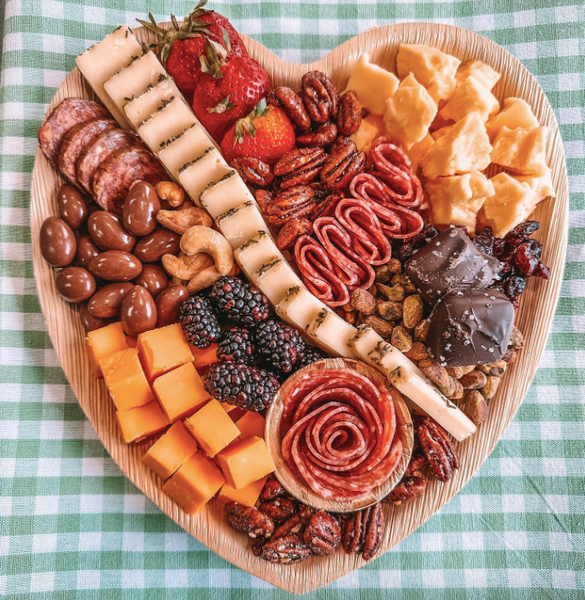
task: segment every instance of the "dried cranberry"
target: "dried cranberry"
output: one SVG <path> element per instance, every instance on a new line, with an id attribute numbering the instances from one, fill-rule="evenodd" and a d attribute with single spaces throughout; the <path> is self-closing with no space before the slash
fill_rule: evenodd
<path id="1" fill-rule="evenodd" d="M 534 276 L 540 277 L 546 280 L 548 280 L 550 276 L 550 269 L 545 265 L 541 262 L 539 260 L 538 264 L 533 273 Z"/>
<path id="2" fill-rule="evenodd" d="M 514 262 L 515 264 L 523 275 L 528 276 L 533 274 L 539 263 L 538 258 L 532 255 L 529 246 L 525 243 L 521 243 L 514 257 Z"/>
<path id="3" fill-rule="evenodd" d="M 517 226 L 508 233 L 505 237 L 505 241 L 515 246 L 519 245 L 520 243 L 524 241 L 540 228 L 540 223 L 536 221 L 525 221 Z"/>
<path id="4" fill-rule="evenodd" d="M 506 280 L 504 284 L 504 291 L 506 295 L 510 298 L 515 298 L 519 296 L 525 289 L 526 285 L 526 281 L 524 277 L 517 275 L 513 275 Z"/>
<path id="5" fill-rule="evenodd" d="M 495 239 L 492 228 L 488 226 L 482 229 L 475 237 L 473 240 L 474 245 L 481 251 L 489 255 L 493 255 L 494 251 L 494 243 Z"/>
<path id="6" fill-rule="evenodd" d="M 415 252 L 415 248 L 413 243 L 409 241 L 410 242 L 405 242 L 399 247 L 398 252 L 398 260 L 404 261 L 410 258 Z"/>
<path id="7" fill-rule="evenodd" d="M 542 244 L 538 241 L 534 239 L 528 239 L 519 246 L 519 248 L 523 246 L 527 246 L 528 250 L 532 256 L 534 256 L 539 259 L 540 259 L 542 252 Z"/>

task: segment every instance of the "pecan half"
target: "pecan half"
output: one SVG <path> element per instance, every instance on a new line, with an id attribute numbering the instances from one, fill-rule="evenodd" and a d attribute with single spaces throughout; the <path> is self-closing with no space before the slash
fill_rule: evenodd
<path id="1" fill-rule="evenodd" d="M 362 553 L 363 560 L 370 560 L 378 551 L 381 544 L 385 523 L 384 515 L 381 504 L 377 504 L 355 513 L 344 523 L 342 534 L 342 545 L 347 554 L 358 553 Z"/>
<path id="2" fill-rule="evenodd" d="M 327 121 L 332 117 L 336 118 L 338 110 L 338 93 L 328 76 L 319 71 L 311 71 L 303 75 L 301 83 L 301 96 L 308 112 L 312 120 L 319 123 L 323 123 Z"/>
<path id="3" fill-rule="evenodd" d="M 259 187 L 268 187 L 274 180 L 274 175 L 271 169 L 270 165 L 254 157 L 240 157 L 232 160 L 230 164 L 239 174 L 244 180 Z"/>
<path id="4" fill-rule="evenodd" d="M 459 468 L 459 460 L 453 444 L 445 431 L 432 419 L 428 417 L 423 417 L 416 428 L 416 433 L 422 449 L 429 463 L 431 470 L 437 479 L 444 482 L 449 480 L 452 475 L 453 470 Z"/>
<path id="5" fill-rule="evenodd" d="M 414 475 L 403 478 L 387 497 L 388 500 L 397 505 L 401 504 L 403 502 L 411 500 L 423 494 L 426 488 L 426 479 L 421 476 Z"/>
<path id="6" fill-rule="evenodd" d="M 341 537 L 341 531 L 339 523 L 334 517 L 323 511 L 319 511 L 312 516 L 306 527 L 303 537 L 305 542 L 314 554 L 325 556 L 332 554 L 339 544 Z"/>
<path id="7" fill-rule="evenodd" d="M 338 130 L 341 135 L 348 136 L 356 132 L 359 128 L 361 124 L 361 104 L 355 91 L 351 90 L 341 96 L 339 103 L 337 122 Z"/>
<path id="8" fill-rule="evenodd" d="M 340 190 L 348 187 L 352 179 L 364 170 L 366 165 L 366 154 L 363 152 L 358 152 L 356 145 L 350 138 L 345 137 L 343 138 L 338 138 L 327 159 L 322 167 L 320 176 L 323 183 L 328 190 Z"/>
<path id="9" fill-rule="evenodd" d="M 310 520 L 310 519 L 317 510 L 308 505 L 300 503 L 298 506 L 298 512 L 299 516 L 304 523 Z"/>
<path id="10" fill-rule="evenodd" d="M 308 112 L 301 98 L 292 89 L 282 86 L 276 88 L 274 91 L 274 96 L 289 117 L 298 128 L 304 131 L 309 129 L 311 125 L 311 120 Z"/>
<path id="11" fill-rule="evenodd" d="M 296 534 L 300 533 L 304 526 L 304 522 L 298 514 L 296 514 L 280 525 L 275 529 L 272 539 L 276 539 L 291 534 Z"/>
<path id="12" fill-rule="evenodd" d="M 285 154 L 274 166 L 274 173 L 281 178 L 280 187 L 284 190 L 292 187 L 310 183 L 318 177 L 321 168 L 327 157 L 322 148 L 299 148 Z"/>
<path id="13" fill-rule="evenodd" d="M 282 251 L 292 248 L 296 243 L 297 240 L 303 235 L 310 235 L 313 231 L 313 223 L 308 219 L 303 218 L 299 219 L 291 219 L 279 230 L 276 242 L 278 248 Z"/>
<path id="14" fill-rule="evenodd" d="M 290 518 L 295 512 L 295 504 L 292 499 L 285 497 L 279 497 L 271 501 L 261 503 L 258 510 L 271 518 L 275 523 L 281 523 Z"/>
<path id="15" fill-rule="evenodd" d="M 269 224 L 277 228 L 282 227 L 290 219 L 311 218 L 316 205 L 314 189 L 306 185 L 300 185 L 282 191 L 267 204 L 264 209 L 264 215 Z"/>
<path id="16" fill-rule="evenodd" d="M 228 502 L 225 506 L 225 514 L 230 525 L 237 530 L 246 533 L 252 538 L 269 538 L 272 534 L 274 530 L 274 521 L 268 516 L 255 508 L 246 506 L 237 502 Z"/>
<path id="17" fill-rule="evenodd" d="M 266 542 L 266 539 L 262 538 L 257 538 L 253 540 L 252 545 L 252 551 L 255 556 L 261 556 L 263 547 Z"/>
<path id="18" fill-rule="evenodd" d="M 276 478 L 266 480 L 260 495 L 259 498 L 261 502 L 271 501 L 278 497 L 287 496 L 287 492 L 281 484 Z"/>
<path id="19" fill-rule="evenodd" d="M 305 544 L 298 535 L 290 534 L 270 541 L 263 545 L 261 557 L 272 563 L 283 564 L 292 564 L 301 562 L 311 556 L 311 550 Z"/>
<path id="20" fill-rule="evenodd" d="M 299 146 L 314 147 L 323 147 L 333 143 L 336 138 L 338 133 L 338 129 L 336 125 L 332 123 L 324 123 L 314 130 L 303 134 L 297 137 L 297 142 Z"/>
<path id="21" fill-rule="evenodd" d="M 258 204 L 261 210 L 265 215 L 273 199 L 272 193 L 266 190 L 257 190 L 255 197 Z"/>

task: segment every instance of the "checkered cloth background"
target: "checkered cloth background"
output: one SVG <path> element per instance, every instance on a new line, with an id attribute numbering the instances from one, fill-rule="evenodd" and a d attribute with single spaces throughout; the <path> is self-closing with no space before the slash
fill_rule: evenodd
<path id="1" fill-rule="evenodd" d="M 151 10 L 159 21 L 189 13 L 196 1 L 132 0 L 7 0 L 5 10 L 0 107 L 0 313 L 0 596 L 13 599 L 38 598 L 197 598 L 280 599 L 289 595 L 230 565 L 181 530 L 127 480 L 103 448 L 78 405 L 51 346 L 37 298 L 32 268 L 29 223 L 30 190 L 37 131 L 48 103 L 81 52 L 121 23 L 133 24 Z M 507 48 L 538 78 L 554 108 L 564 142 L 571 189 L 571 226 L 565 278 L 551 336 L 534 383 L 515 419 L 489 459 L 462 492 L 414 534 L 380 558 L 311 596 L 317 598 L 493 599 L 585 598 L 585 370 L 585 8 L 581 0 L 397 0 L 388 3 L 371 0 L 253 1 L 217 0 L 209 5 L 227 16 L 238 30 L 253 37 L 287 60 L 305 62 L 319 58 L 348 38 L 374 26 L 400 21 L 424 20 L 454 24 L 479 32 Z"/>

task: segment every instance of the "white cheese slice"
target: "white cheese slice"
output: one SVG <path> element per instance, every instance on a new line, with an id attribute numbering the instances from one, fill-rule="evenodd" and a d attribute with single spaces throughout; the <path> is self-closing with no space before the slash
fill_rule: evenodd
<path id="1" fill-rule="evenodd" d="M 254 198 L 242 179 L 236 171 L 229 171 L 223 178 L 208 186 L 201 194 L 200 200 L 202 205 L 210 214 L 215 219 L 230 210 L 248 201 L 255 202 Z M 259 228 L 266 229 L 266 226 Z"/>
<path id="2" fill-rule="evenodd" d="M 184 165 L 193 161 L 202 155 L 209 148 L 214 145 L 203 127 L 199 124 L 195 124 L 178 135 L 166 140 L 163 144 L 159 152 L 158 157 L 169 172 L 174 178 L 178 179 L 180 170 Z"/>
<path id="3" fill-rule="evenodd" d="M 314 321 L 318 314 L 326 308 L 324 304 L 305 288 L 299 286 L 288 291 L 284 299 L 276 305 L 276 313 L 291 325 L 296 327 L 302 331 L 306 331 L 310 324 Z"/>
<path id="4" fill-rule="evenodd" d="M 348 344 L 354 337 L 357 331 L 355 327 L 347 322 L 336 313 L 328 308 L 323 308 L 309 325 L 307 329 L 307 334 L 321 347 L 331 354 L 354 359 L 355 355 L 354 349 Z"/>
<path id="5" fill-rule="evenodd" d="M 199 157 L 185 164 L 179 171 L 179 181 L 186 191 L 196 204 L 200 205 L 199 196 L 208 184 L 219 179 L 229 171 L 229 167 L 215 146 L 210 146 Z"/>
<path id="6" fill-rule="evenodd" d="M 248 201 L 239 206 L 229 210 L 217 218 L 217 223 L 221 233 L 228 239 L 234 250 L 255 236 L 259 230 L 266 230 L 266 225 L 262 216 L 255 202 L 253 201 Z"/>
<path id="7" fill-rule="evenodd" d="M 183 132 L 187 128 L 195 124 L 197 120 L 192 111 L 181 96 L 176 96 L 169 100 L 162 103 L 154 113 L 139 125 L 138 129 L 138 133 L 142 139 L 155 154 L 158 154 L 162 144 L 171 137 L 175 136 Z"/>
<path id="8" fill-rule="evenodd" d="M 129 28 L 124 25 L 119 27 L 101 41 L 76 58 L 77 66 L 94 91 L 112 115 L 123 127 L 130 129 L 130 126 L 124 115 L 118 108 L 104 89 L 104 83 L 120 70 L 129 65 L 132 59 L 143 54 L 143 48 Z"/>
<path id="9" fill-rule="evenodd" d="M 419 376 L 401 366 L 389 372 L 388 379 L 397 389 L 431 417 L 457 440 L 462 441 L 477 431 L 473 423 L 455 404 L 445 397 L 433 386 Z"/>
<path id="10" fill-rule="evenodd" d="M 254 237 L 234 251 L 234 257 L 248 278 L 252 279 L 253 276 L 263 265 L 268 263 L 272 257 L 276 257 L 283 258 L 282 255 L 271 237 L 265 230 L 261 230 Z"/>
<path id="11" fill-rule="evenodd" d="M 119 109 L 123 109 L 124 106 L 134 98 L 145 92 L 149 86 L 153 86 L 166 77 L 166 72 L 156 56 L 153 52 L 147 52 L 140 57 L 133 59 L 130 64 L 119 71 L 104 83 L 104 88 L 106 92 Z"/>
<path id="12" fill-rule="evenodd" d="M 168 76 L 152 86 L 148 86 L 144 92 L 125 105 L 123 109 L 126 116 L 132 125 L 136 128 L 156 111 L 161 105 L 175 97 L 179 97 L 180 93 L 173 80 Z"/>
<path id="13" fill-rule="evenodd" d="M 303 286 L 302 282 L 285 259 L 278 253 L 279 255 L 273 256 L 254 273 L 251 278 L 253 282 L 267 297 L 274 305 L 278 304 L 286 295 L 289 289 L 299 286 Z"/>

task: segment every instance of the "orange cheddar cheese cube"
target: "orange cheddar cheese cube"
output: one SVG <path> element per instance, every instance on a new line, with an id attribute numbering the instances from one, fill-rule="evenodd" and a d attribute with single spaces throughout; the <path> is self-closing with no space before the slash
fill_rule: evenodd
<path id="1" fill-rule="evenodd" d="M 163 486 L 163 490 L 189 514 L 195 514 L 216 494 L 225 483 L 225 479 L 220 470 L 214 463 L 202 453 L 198 451 L 189 458 Z"/>
<path id="2" fill-rule="evenodd" d="M 241 432 L 240 439 L 244 439 L 253 436 L 264 438 L 265 428 L 265 418 L 257 412 L 247 411 L 246 414 L 236 421 L 236 425 Z"/>
<path id="3" fill-rule="evenodd" d="M 142 367 L 138 355 L 138 350 L 134 348 L 129 348 L 114 353 L 100 360 L 100 367 L 108 389 L 117 409 L 121 411 L 147 404 L 155 399 Z"/>
<path id="4" fill-rule="evenodd" d="M 193 356 L 188 344 L 185 340 L 179 324 L 174 324 L 156 329 L 138 335 L 137 345 L 142 363 L 149 381 L 183 364 L 193 362 Z"/>
<path id="5" fill-rule="evenodd" d="M 257 481 L 252 483 L 244 488 L 238 490 L 226 483 L 221 489 L 217 497 L 218 500 L 224 504 L 228 502 L 235 501 L 248 506 L 253 507 L 256 503 L 266 481 L 267 477 L 263 477 Z"/>
<path id="6" fill-rule="evenodd" d="M 119 351 L 128 348 L 127 339 L 120 322 L 116 322 L 96 330 L 89 332 L 86 337 L 86 347 L 93 373 L 96 378 L 102 377 L 102 372 L 99 364 L 99 360 Z"/>
<path id="7" fill-rule="evenodd" d="M 194 358 L 194 366 L 199 369 L 200 368 L 206 367 L 217 362 L 218 362 L 217 352 L 218 346 L 217 344 L 211 344 L 208 348 L 204 349 L 199 349 L 192 345 L 190 345 L 191 350 Z"/>
<path id="8" fill-rule="evenodd" d="M 201 447 L 209 457 L 214 457 L 217 453 L 225 448 L 240 435 L 240 431 L 228 414 L 217 400 L 211 399 L 207 404 L 186 421 L 186 425 L 188 429 L 195 438 Z"/>
<path id="9" fill-rule="evenodd" d="M 143 457 L 142 462 L 159 476 L 163 480 L 167 479 L 180 468 L 183 463 L 197 451 L 197 445 L 196 441 L 188 431 L 183 423 L 180 421 L 172 425 L 164 435 L 160 438 L 154 444 Z"/>
<path id="10" fill-rule="evenodd" d="M 116 412 L 116 418 L 123 438 L 126 444 L 138 441 L 155 434 L 166 428 L 170 424 L 158 402 L 153 401 L 148 404 L 127 410 Z"/>
<path id="11" fill-rule="evenodd" d="M 264 477 L 274 471 L 275 467 L 265 441 L 259 437 L 254 436 L 233 443 L 227 448 L 218 454 L 217 461 L 229 485 L 239 490 Z"/>
<path id="12" fill-rule="evenodd" d="M 192 414 L 209 401 L 210 397 L 204 387 L 203 382 L 192 363 L 186 363 L 154 380 L 153 387 L 154 392 L 169 420 L 172 423 L 185 416 Z"/>

